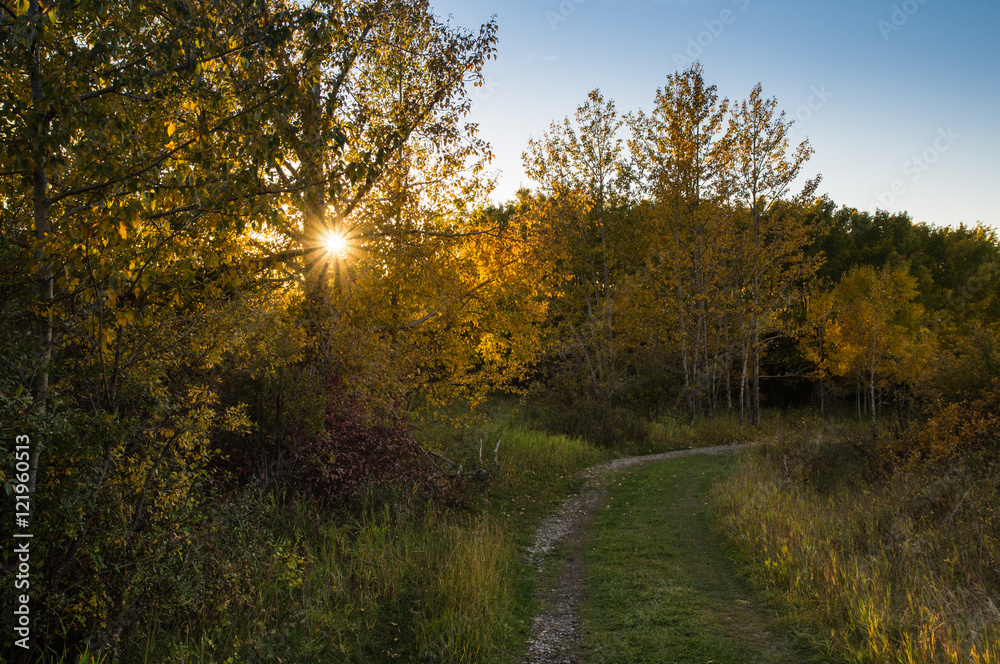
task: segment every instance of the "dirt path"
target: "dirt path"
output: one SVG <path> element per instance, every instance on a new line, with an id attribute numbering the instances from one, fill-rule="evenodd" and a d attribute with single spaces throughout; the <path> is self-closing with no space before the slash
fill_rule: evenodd
<path id="1" fill-rule="evenodd" d="M 536 594 L 542 605 L 542 611 L 534 618 L 533 633 L 523 664 L 575 664 L 578 660 L 582 632 L 579 610 L 583 597 L 582 541 L 586 527 L 595 513 L 605 504 L 607 492 L 597 487 L 593 479 L 602 473 L 646 463 L 695 455 L 719 455 L 734 454 L 746 449 L 747 445 L 728 445 L 670 452 L 653 455 L 622 458 L 592 467 L 583 473 L 588 479 L 578 493 L 563 501 L 556 513 L 544 520 L 537 529 L 528 552 L 531 561 L 539 571 L 553 558 L 553 549 L 560 543 L 561 560 L 556 561 L 556 571 L 553 578 L 541 581 Z"/>

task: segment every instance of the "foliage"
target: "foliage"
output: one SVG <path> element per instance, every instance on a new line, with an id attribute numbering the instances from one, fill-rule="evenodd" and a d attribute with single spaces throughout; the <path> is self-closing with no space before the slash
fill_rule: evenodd
<path id="1" fill-rule="evenodd" d="M 628 449 L 647 441 L 649 424 L 645 417 L 626 406 L 618 406 L 600 402 L 590 397 L 574 399 L 571 403 L 555 400 L 546 405 L 549 411 L 548 426 L 553 430 L 567 435 L 584 439 L 599 447 L 622 450 Z"/>
<path id="2" fill-rule="evenodd" d="M 464 84 L 477 82 L 494 40 L 493 23 L 474 34 L 438 22 L 424 2 L 317 3 L 249 2 L 176 3 L 153 0 L 114 6 L 96 2 L 43 4 L 32 0 L 0 15 L 2 115 L 0 126 L 0 192 L 5 330 L 13 342 L 4 353 L 4 433 L 32 433 L 31 488 L 38 487 L 36 506 L 36 630 L 43 651 L 108 651 L 133 631 L 140 617 L 183 615 L 196 603 L 196 591 L 175 580 L 214 562 L 202 543 L 222 508 L 207 504 L 211 475 L 222 478 L 222 445 L 240 452 L 232 461 L 245 475 L 273 480 L 272 462 L 291 459 L 322 428 L 327 395 L 307 390 L 274 419 L 253 386 L 277 387 L 280 398 L 295 391 L 281 381 L 332 365 L 322 347 L 325 320 L 317 316 L 317 276 L 331 261 L 316 246 L 315 202 L 333 205 L 341 216 L 362 210 L 406 163 L 447 179 L 469 156 L 486 152 L 459 120 L 470 104 Z M 431 248 L 441 257 L 452 250 L 472 216 L 449 209 L 450 224 Z M 370 246 L 375 272 L 409 236 L 400 234 Z M 289 414 L 298 419 L 302 440 L 284 440 L 286 455 L 271 449 Z M 433 279 L 409 306 L 418 310 L 448 290 Z M 474 374 L 481 357 L 473 350 L 456 359 L 446 370 Z M 487 357 L 508 357 L 482 336 L 470 342 Z M 413 271 L 397 290 L 410 295 L 428 272 Z M 508 380 L 519 369 L 494 366 L 490 385 Z M 487 243 L 464 264 L 466 280 L 476 260 L 496 250 Z M 465 182 L 470 200 L 480 196 L 484 182 Z M 418 155 L 436 140 L 438 162 Z M 399 57 L 413 48 L 423 57 Z"/>
<path id="3" fill-rule="evenodd" d="M 631 322 L 625 316 L 633 282 L 629 279 L 641 257 L 637 229 L 627 207 L 631 196 L 631 178 L 622 140 L 617 135 L 624 122 L 612 101 L 605 99 L 598 89 L 589 93 L 587 101 L 578 107 L 573 122 L 567 117 L 562 124 L 554 123 L 541 139 L 529 141 L 528 149 L 523 155 L 526 172 L 540 184 L 540 194 L 526 213 L 536 233 L 543 275 L 551 274 L 552 282 L 546 292 L 550 309 L 549 354 L 559 358 L 557 374 L 549 382 L 554 386 L 568 381 L 570 394 L 585 393 L 600 400 L 622 398 L 626 378 L 622 361 Z"/>
<path id="4" fill-rule="evenodd" d="M 759 425 L 760 364 L 766 347 L 791 328 L 797 286 L 814 274 L 820 261 L 804 252 L 818 231 L 806 223 L 818 180 L 809 181 L 797 195 L 789 190 L 812 153 L 806 142 L 789 152 L 789 122 L 757 85 L 746 102 L 732 106 L 704 81 L 702 68 L 698 65 L 669 76 L 665 87 L 657 91 L 654 112 L 628 117 L 632 138 L 627 156 L 618 134 L 625 124 L 610 101 L 594 90 L 574 117 L 552 127 L 541 140 L 532 140 L 523 157 L 527 173 L 539 183 L 537 202 L 528 214 L 544 231 L 545 261 L 555 279 L 548 295 L 553 343 L 548 347 L 549 385 L 570 395 L 583 395 L 616 406 L 635 398 L 642 385 L 671 383 L 665 377 L 682 379 L 678 396 L 692 417 L 716 414 L 722 395 L 731 413 L 738 384 L 740 413 L 749 412 L 751 424 Z"/>
<path id="5" fill-rule="evenodd" d="M 630 144 L 646 193 L 653 199 L 640 209 L 641 220 L 648 229 L 649 254 L 644 286 L 649 290 L 646 306 L 658 312 L 644 322 L 656 329 L 662 344 L 659 350 L 678 356 L 683 387 L 681 395 L 692 418 L 702 411 L 712 411 L 717 396 L 720 370 L 731 374 L 735 324 L 731 315 L 734 304 L 734 271 L 738 249 L 733 217 L 725 211 L 727 151 L 722 132 L 729 107 L 728 99 L 719 100 L 716 87 L 706 85 L 700 64 L 668 77 L 666 87 L 657 90 L 654 110 L 648 117 L 641 112 L 631 119 L 633 137 Z"/>
<path id="6" fill-rule="evenodd" d="M 873 417 L 876 385 L 912 385 L 929 365 L 935 374 L 920 398 L 956 402 L 911 443 L 924 456 L 991 450 L 995 392 L 993 369 L 946 377 L 975 354 L 974 320 L 997 321 L 997 235 L 980 227 L 943 230 L 912 224 L 907 216 L 866 215 L 813 200 L 816 180 L 791 191 L 812 149 L 788 144 L 789 123 L 757 85 L 745 103 L 720 102 L 698 66 L 669 77 L 651 114 L 625 117 L 596 89 L 567 121 L 527 145 L 525 167 L 541 188 L 501 207 L 488 205 L 490 148 L 465 118 L 496 43 L 495 21 L 469 32 L 435 16 L 426 0 L 180 2 L 153 0 L 119 3 L 24 0 L 3 5 L 0 25 L 0 432 L 32 437 L 29 486 L 35 495 L 38 646 L 47 653 L 108 655 L 132 640 L 141 622 L 229 627 L 206 603 L 279 601 L 296 588 L 309 557 L 295 537 L 270 533 L 226 540 L 219 526 L 248 520 L 243 491 L 275 492 L 344 509 L 384 498 L 408 514 L 412 491 L 474 467 L 440 499 L 473 486 L 524 487 L 550 497 L 580 465 L 606 454 L 575 440 L 512 432 L 527 462 L 547 463 L 551 487 L 533 483 L 510 464 L 464 453 L 455 464 L 442 460 L 443 442 L 416 431 L 416 412 L 431 421 L 459 402 L 473 408 L 501 389 L 526 394 L 541 377 L 555 427 L 610 447 L 674 446 L 691 434 L 649 419 L 680 403 L 691 420 L 725 411 L 759 426 L 761 373 L 766 353 L 810 318 L 798 296 L 826 255 L 832 296 L 809 290 L 830 308 L 805 323 L 824 332 L 819 368 L 838 376 L 867 365 Z M 411 656 L 476 659 L 472 641 L 510 630 L 443 590 Z M 454 561 L 441 551 L 433 569 L 462 586 L 458 567 L 494 546 L 487 568 L 501 570 L 510 556 L 505 525 L 459 526 Z M 913 343 L 919 304 L 926 307 L 938 345 Z M 247 595 L 247 578 L 278 577 L 269 597 Z M 509 591 L 492 571 L 481 582 L 500 598 Z M 899 256 L 909 264 L 913 280 L 883 268 Z M 704 428 L 714 435 L 737 436 L 730 420 Z M 10 449 L 0 452 L 0 479 L 10 483 Z M 863 334 L 882 313 L 890 317 L 874 339 Z M 431 472 L 425 462 L 432 451 L 449 468 Z M 339 530 L 322 541 L 338 542 L 357 533 Z M 243 557 L 257 545 L 269 562 Z M 380 654 L 393 646 L 359 638 Z"/>
<path id="7" fill-rule="evenodd" d="M 828 198 L 814 209 L 815 223 L 828 227 L 828 233 L 816 239 L 810 252 L 822 252 L 825 261 L 818 274 L 823 282 L 834 283 L 855 267 L 866 265 L 877 269 L 907 263 L 911 275 L 917 280 L 918 302 L 929 312 L 934 312 L 937 329 L 946 333 L 951 327 L 967 333 L 976 323 L 989 324 L 997 322 L 996 296 L 1000 248 L 995 231 L 980 225 L 970 227 L 963 224 L 952 227 L 915 223 L 906 213 L 892 214 L 880 210 L 873 214 L 846 207 L 837 208 Z"/>
<path id="8" fill-rule="evenodd" d="M 228 562 L 221 574 L 198 575 L 216 586 L 233 583 L 225 610 L 185 614 L 172 623 L 143 622 L 143 630 L 119 649 L 125 659 L 151 662 L 272 661 L 386 662 L 398 660 L 448 662 L 515 662 L 521 653 L 531 610 L 531 569 L 515 554 L 543 514 L 547 514 L 577 481 L 576 474 L 604 458 L 600 451 L 581 441 L 550 435 L 489 419 L 484 426 L 503 441 L 495 464 L 490 456 L 487 464 L 494 480 L 469 513 L 448 512 L 431 503 L 421 511 L 389 506 L 363 508 L 352 516 L 331 514 L 328 509 L 301 503 L 293 507 L 246 493 L 246 509 L 219 523 L 218 562 Z M 238 581 L 227 575 L 239 570 Z"/>
<path id="9" fill-rule="evenodd" d="M 912 302 L 917 295 L 916 282 L 904 268 L 877 270 L 866 265 L 853 269 L 843 277 L 829 296 L 817 298 L 813 303 L 822 310 L 813 313 L 823 320 L 822 338 L 830 344 L 823 355 L 821 369 L 838 376 L 851 376 L 866 387 L 869 397 L 873 437 L 877 437 L 877 393 L 893 381 L 900 383 L 916 383 L 927 351 L 926 344 L 921 344 L 918 337 L 922 315 L 922 308 Z"/>
<path id="10" fill-rule="evenodd" d="M 420 466 L 418 445 L 403 424 L 372 412 L 358 398 L 344 394 L 343 388 L 330 380 L 325 428 L 322 433 L 301 445 L 296 463 L 298 469 L 295 480 L 285 483 L 290 490 L 329 505 L 375 498 L 393 488 L 413 491 L 419 483 L 429 481 L 427 469 Z"/>
<path id="11" fill-rule="evenodd" d="M 996 472 L 1000 458 L 1000 350 L 997 331 L 991 332 L 980 328 L 962 340 L 956 348 L 936 354 L 928 372 L 919 388 L 929 405 L 925 408 L 925 421 L 879 447 L 885 472 L 894 472 L 901 468 L 914 469 L 936 469 L 942 473 L 958 471 L 977 477 L 988 476 Z"/>

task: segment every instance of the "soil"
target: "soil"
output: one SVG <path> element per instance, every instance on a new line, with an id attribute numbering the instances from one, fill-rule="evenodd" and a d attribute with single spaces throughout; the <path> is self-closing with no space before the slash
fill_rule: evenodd
<path id="1" fill-rule="evenodd" d="M 527 551 L 530 560 L 540 572 L 547 562 L 554 562 L 556 571 L 551 580 L 543 580 L 535 594 L 543 608 L 534 619 L 533 632 L 523 664 L 575 664 L 580 661 L 582 632 L 579 608 L 583 599 L 583 540 L 586 527 L 596 512 L 604 506 L 608 492 L 598 487 L 594 479 L 603 473 L 645 463 L 702 454 L 719 455 L 734 454 L 748 447 L 744 445 L 728 445 L 685 450 L 645 456 L 620 458 L 588 469 L 584 474 L 587 479 L 579 492 L 563 501 L 555 513 L 540 524 Z"/>

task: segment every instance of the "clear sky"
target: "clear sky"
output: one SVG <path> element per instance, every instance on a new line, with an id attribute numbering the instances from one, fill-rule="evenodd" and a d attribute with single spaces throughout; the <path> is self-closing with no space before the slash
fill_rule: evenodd
<path id="1" fill-rule="evenodd" d="M 539 137 L 551 122 L 573 114 L 591 89 L 598 88 L 624 112 L 651 109 L 653 98 L 669 73 L 685 68 L 690 56 L 703 62 L 707 82 L 717 85 L 721 96 L 743 100 L 758 81 L 796 121 L 795 138 L 809 138 L 816 152 L 807 169 L 809 174 L 823 173 L 821 190 L 839 203 L 865 210 L 909 211 L 916 221 L 945 225 L 983 223 L 1000 228 L 1000 0 L 514 0 L 501 3 L 482 0 L 431 0 L 436 13 L 463 27 L 475 28 L 495 14 L 499 25 L 498 60 L 486 66 L 488 85 L 473 91 L 478 97 L 471 117 L 496 153 L 492 168 L 501 173 L 495 200 L 508 200 L 520 185 L 533 186 L 523 173 L 520 157 L 530 136 Z"/>

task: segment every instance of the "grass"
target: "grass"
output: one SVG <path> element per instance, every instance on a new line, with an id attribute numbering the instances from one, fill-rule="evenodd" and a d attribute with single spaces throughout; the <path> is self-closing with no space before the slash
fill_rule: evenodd
<path id="1" fill-rule="evenodd" d="M 818 421 L 816 414 L 808 411 L 785 411 L 767 408 L 762 414 L 762 425 L 754 430 L 745 426 L 741 428 L 738 415 L 728 415 L 722 414 L 715 418 L 699 418 L 693 422 L 676 414 L 664 414 L 645 424 L 645 436 L 637 441 L 631 441 L 622 448 L 629 453 L 636 455 L 655 454 L 677 450 L 743 443 L 783 435 L 787 432 L 804 426 L 815 427 Z"/>
<path id="2" fill-rule="evenodd" d="M 747 437 L 745 432 L 741 432 L 738 417 L 722 416 L 715 419 L 700 419 L 692 423 L 675 415 L 666 415 L 658 418 L 647 425 L 647 435 L 645 440 L 635 445 L 635 454 L 653 454 L 677 450 L 745 442 Z"/>
<path id="3" fill-rule="evenodd" d="M 796 638 L 734 570 L 725 542 L 715 525 L 715 516 L 709 502 L 713 483 L 731 470 L 735 462 L 730 458 L 704 456 L 679 459 L 612 474 L 603 480 L 610 493 L 607 507 L 599 513 L 589 533 L 586 559 L 585 645 L 589 664 L 610 663 L 694 662 L 724 664 L 829 662 Z"/>
<path id="4" fill-rule="evenodd" d="M 523 536 L 530 535 L 530 527 L 547 514 L 580 483 L 579 474 L 584 469 L 618 455 L 612 451 L 599 449 L 578 439 L 513 426 L 503 433 L 506 453 L 501 456 L 495 475 L 495 482 L 483 498 L 482 509 L 510 516 L 514 519 L 518 532 Z"/>
<path id="5" fill-rule="evenodd" d="M 737 471 L 717 487 L 715 495 L 730 537 L 749 560 L 754 575 L 789 609 L 828 634 L 827 644 L 848 661 L 875 663 L 984 663 L 1000 661 L 1000 519 L 996 507 L 1000 500 L 1000 481 L 995 475 L 973 479 L 955 468 L 947 473 L 931 470 L 902 473 L 888 479 L 868 480 L 850 445 L 828 432 L 814 432 L 808 439 L 775 441 L 756 454 L 744 456 Z"/>
<path id="6" fill-rule="evenodd" d="M 210 575 L 199 584 L 213 594 L 191 594 L 191 612 L 163 625 L 149 627 L 105 656 L 106 664 L 121 662 L 200 664 L 227 664 L 231 662 L 396 662 L 513 663 L 521 657 L 536 607 L 533 597 L 534 573 L 520 556 L 537 522 L 580 485 L 580 470 L 612 457 L 739 441 L 737 421 L 686 423 L 666 418 L 647 426 L 645 440 L 619 448 L 601 448 L 576 438 L 529 429 L 514 402 L 497 401 L 486 418 L 463 428 L 446 421 L 424 441 L 463 466 L 464 476 L 475 478 L 476 496 L 466 508 L 449 510 L 431 503 L 419 509 L 397 507 L 370 509 L 348 518 L 301 506 L 292 508 L 251 497 L 220 512 L 219 532 L 232 533 L 218 542 L 219 550 L 192 553 L 215 556 L 226 582 Z M 775 432 L 790 424 L 778 418 Z"/>
<path id="7" fill-rule="evenodd" d="M 366 663 L 399 661 L 502 664 L 519 660 L 534 612 L 533 573 L 519 555 L 538 520 L 579 484 L 579 471 L 612 455 L 580 440 L 528 430 L 511 417 L 495 416 L 478 431 L 454 441 L 448 451 L 464 461 L 466 472 L 482 471 L 490 480 L 468 509 L 449 510 L 430 504 L 419 512 L 388 507 L 367 511 L 348 521 L 304 507 L 290 510 L 270 504 L 255 542 L 249 582 L 224 611 L 146 632 L 130 644 L 125 644 L 107 661 L 192 664 L 228 664 L 232 662 L 297 662 Z M 502 439 L 494 464 L 492 444 L 483 452 L 483 468 L 478 468 L 478 438 Z"/>

